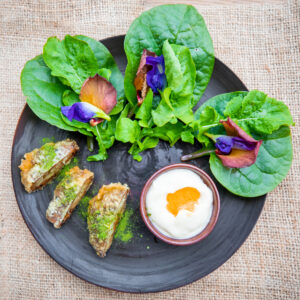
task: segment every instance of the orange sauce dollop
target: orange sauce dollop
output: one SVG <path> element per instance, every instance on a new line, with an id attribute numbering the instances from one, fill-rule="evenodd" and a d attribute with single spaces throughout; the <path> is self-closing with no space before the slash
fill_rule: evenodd
<path id="1" fill-rule="evenodd" d="M 29 170 L 33 167 L 32 161 L 33 157 L 32 158 L 32 153 L 30 152 L 31 153 L 26 153 L 25 155 L 25 159 L 22 159 L 21 164 L 19 167 L 21 170 L 25 172 Z"/>
<path id="2" fill-rule="evenodd" d="M 194 207 L 200 197 L 200 193 L 196 188 L 190 187 L 185 187 L 180 189 L 173 193 L 168 193 L 167 196 L 167 207 L 168 211 L 174 215 L 176 217 L 180 210 L 183 209 L 187 210 L 192 212 L 194 209 Z"/>

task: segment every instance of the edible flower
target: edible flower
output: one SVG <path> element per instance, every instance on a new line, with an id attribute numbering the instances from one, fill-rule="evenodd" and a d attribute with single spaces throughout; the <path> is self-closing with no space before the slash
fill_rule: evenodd
<path id="1" fill-rule="evenodd" d="M 260 147 L 262 143 L 262 139 L 258 141 L 254 139 L 249 135 L 234 122 L 229 118 L 226 120 L 221 120 L 220 123 L 224 126 L 227 135 L 215 135 L 206 133 L 205 135 L 212 139 L 215 143 L 216 150 L 211 150 L 199 151 L 182 157 L 181 160 L 185 161 L 213 153 L 214 153 L 221 159 L 222 163 L 225 167 L 232 168 L 242 168 L 250 166 L 255 163 Z"/>
<path id="2" fill-rule="evenodd" d="M 117 103 L 117 94 L 116 90 L 112 84 L 107 80 L 103 77 L 98 74 L 97 73 L 94 77 L 90 77 L 86 79 L 82 86 L 80 93 L 79 98 L 82 102 L 86 102 L 91 104 L 97 107 L 107 114 L 109 114 L 114 107 Z"/>
<path id="3" fill-rule="evenodd" d="M 165 72 L 165 66 L 164 59 L 163 55 L 158 56 L 153 52 L 144 49 L 141 57 L 139 66 L 136 75 L 134 82 L 137 94 L 138 105 L 141 105 L 145 98 L 150 87 L 155 94 L 160 90 L 162 91 L 165 87 L 167 82 Z"/>
<path id="4" fill-rule="evenodd" d="M 149 87 L 147 84 L 147 78 L 146 80 L 147 72 L 150 70 L 151 66 L 147 65 L 146 62 L 146 58 L 149 57 L 156 57 L 156 53 L 146 50 L 148 49 L 144 49 L 141 57 L 139 66 L 136 75 L 134 82 L 137 94 L 138 105 L 141 105 L 145 98 L 149 89 Z"/>
<path id="5" fill-rule="evenodd" d="M 63 115 L 64 115 L 71 121 L 74 119 L 80 122 L 87 123 L 89 122 L 92 126 L 94 126 L 101 122 L 103 119 L 110 120 L 110 117 L 100 109 L 93 105 L 89 103 L 85 102 L 77 102 L 70 106 L 67 106 L 61 107 L 61 111 Z"/>
<path id="6" fill-rule="evenodd" d="M 146 64 L 152 66 L 152 67 L 147 73 L 147 77 L 146 75 L 148 87 L 149 85 L 153 92 L 154 93 L 156 94 L 160 91 L 158 90 L 162 91 L 165 87 L 167 82 L 165 72 L 165 64 L 163 55 L 156 57 L 151 57 L 151 56 L 146 58 Z"/>
<path id="7" fill-rule="evenodd" d="M 223 154 L 230 154 L 232 150 L 232 149 L 249 150 L 247 151 L 254 150 L 256 146 L 256 142 L 249 142 L 239 137 L 231 136 L 221 136 L 217 138 L 216 139 L 216 143 L 215 145 L 218 150 Z"/>
<path id="8" fill-rule="evenodd" d="M 90 77 L 86 79 L 82 86 L 79 97 L 81 101 L 73 104 L 74 105 L 61 107 L 61 112 L 71 121 L 74 119 L 80 122 L 87 123 L 89 122 L 91 126 L 95 126 L 103 121 L 104 119 L 110 121 L 110 117 L 108 115 L 117 103 L 117 94 L 116 90 L 111 83 L 97 73 L 94 77 Z"/>
<path id="9" fill-rule="evenodd" d="M 216 154 L 221 160 L 223 165 L 230 168 L 241 168 L 249 166 L 255 163 L 262 140 L 258 141 L 254 139 L 249 135 L 234 122 L 229 118 L 226 121 L 222 120 L 220 122 L 224 127 L 228 136 L 221 136 L 216 139 Z"/>

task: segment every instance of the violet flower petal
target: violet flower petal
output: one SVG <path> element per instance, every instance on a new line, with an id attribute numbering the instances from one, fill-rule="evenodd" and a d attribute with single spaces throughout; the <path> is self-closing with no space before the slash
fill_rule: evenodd
<path id="1" fill-rule="evenodd" d="M 229 154 L 231 151 L 234 144 L 233 139 L 233 137 L 227 136 L 222 136 L 218 138 L 217 137 L 215 145 L 218 150 L 222 153 L 225 154 Z"/>
<path id="2" fill-rule="evenodd" d="M 247 150 L 249 151 L 255 149 L 257 142 L 253 142 L 247 141 L 242 138 L 238 137 L 233 137 L 233 149 Z"/>
<path id="3" fill-rule="evenodd" d="M 71 106 L 67 106 L 61 107 L 61 111 L 63 115 L 64 115 L 71 121 L 74 119 L 80 122 L 87 123 L 94 117 L 96 116 L 99 110 L 98 108 L 86 102 L 78 102 L 76 103 L 75 103 Z"/>
<path id="4" fill-rule="evenodd" d="M 156 57 L 149 57 L 151 56 L 146 57 L 146 64 L 152 66 L 151 70 L 148 71 L 147 74 L 146 78 L 148 86 L 152 89 L 153 93 L 157 94 L 159 90 L 160 91 L 163 91 L 167 83 L 167 81 L 165 73 L 165 64 L 163 55 Z"/>
<path id="5" fill-rule="evenodd" d="M 226 136 L 221 136 L 216 139 L 215 147 L 223 154 L 229 154 L 233 148 L 234 149 L 247 150 L 249 151 L 255 149 L 257 143 L 255 142 L 251 142 L 247 141 L 242 138 L 238 137 Z"/>

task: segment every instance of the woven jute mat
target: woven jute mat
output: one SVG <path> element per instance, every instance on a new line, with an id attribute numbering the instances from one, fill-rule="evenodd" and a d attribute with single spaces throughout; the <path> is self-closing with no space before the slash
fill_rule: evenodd
<path id="1" fill-rule="evenodd" d="M 259 89 L 284 102 L 290 107 L 296 126 L 292 128 L 294 151 L 294 159 L 292 167 L 287 177 L 273 192 L 269 193 L 263 212 L 255 228 L 247 240 L 234 256 L 216 271 L 201 280 L 179 289 L 163 293 L 140 295 L 119 293 L 91 285 L 79 279 L 63 269 L 44 252 L 36 242 L 27 228 L 18 209 L 12 186 L 10 164 L 10 155 L 13 136 L 17 121 L 25 102 L 20 85 L 20 72 L 26 61 L 41 53 L 43 45 L 48 37 L 55 35 L 61 38 L 66 34 L 83 34 L 98 39 L 121 34 L 125 34 L 130 24 L 144 9 L 145 5 L 144 1 L 132 0 L 106 0 L 102 1 L 82 0 L 37 1 L 31 0 L 18 1 L 1 0 L 0 5 L 0 88 L 1 92 L 0 163 L 0 298 L 9 299 L 169 299 L 300 299 L 300 251 L 299 247 L 300 233 L 299 227 L 300 211 L 299 201 L 300 155 L 298 151 L 300 147 L 300 107 L 299 103 L 300 77 L 300 35 L 300 6 L 294 1 L 276 5 L 257 4 L 220 6 L 196 6 L 205 19 L 214 43 L 216 56 L 228 65 L 241 79 L 249 89 Z"/>

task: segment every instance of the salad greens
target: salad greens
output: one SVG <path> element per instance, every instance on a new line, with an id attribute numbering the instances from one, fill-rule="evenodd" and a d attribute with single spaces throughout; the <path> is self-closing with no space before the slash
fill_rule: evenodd
<path id="1" fill-rule="evenodd" d="M 119 122 L 116 129 L 116 139 L 123 142 L 128 141 L 136 145 L 131 148 L 129 153 L 135 152 L 134 159 L 140 160 L 141 156 L 135 154 L 157 143 L 157 138 L 168 141 L 172 145 L 180 139 L 186 142 L 193 143 L 194 139 L 190 128 L 186 129 L 187 125 L 193 122 L 194 118 L 192 109 L 201 97 L 209 81 L 214 65 L 214 54 L 212 42 L 203 19 L 194 7 L 186 5 L 162 5 L 145 12 L 132 23 L 125 37 L 124 46 L 128 62 L 125 73 L 124 84 L 126 97 L 130 104 L 129 117 L 132 111 L 137 122 L 125 119 Z M 143 102 L 137 107 L 137 92 L 135 84 L 137 72 L 141 78 L 141 69 L 149 57 L 152 61 L 154 56 L 163 56 L 163 66 L 167 81 L 167 86 L 157 94 L 156 90 L 150 88 Z M 124 124 L 128 125 L 128 131 L 122 129 Z M 149 54 L 146 60 L 143 56 Z"/>
<path id="2" fill-rule="evenodd" d="M 87 43 L 69 35 L 66 35 L 64 40 L 60 41 L 57 37 L 50 37 L 44 46 L 43 53 L 43 58 L 46 64 L 51 70 L 51 75 L 59 78 L 63 84 L 70 86 L 77 94 L 79 94 L 83 83 L 87 78 L 95 75 L 99 68 L 96 58 L 91 48 Z"/>
<path id="3" fill-rule="evenodd" d="M 210 154 L 210 167 L 216 179 L 232 193 L 246 197 L 252 197 L 264 194 L 276 187 L 286 175 L 290 167 L 292 159 L 292 147 L 289 126 L 294 124 L 288 108 L 284 103 L 269 97 L 262 92 L 254 90 L 249 92 L 240 91 L 216 96 L 207 101 L 193 114 L 193 109 L 206 89 L 214 67 L 214 52 L 211 39 L 202 17 L 193 6 L 179 4 L 159 6 L 143 13 L 132 23 L 125 37 L 124 47 L 128 62 L 124 78 L 109 50 L 101 43 L 91 38 L 81 35 L 74 36 L 66 35 L 63 41 L 51 36 L 44 45 L 43 54 L 36 57 L 26 63 L 21 74 L 21 86 L 29 106 L 39 118 L 63 130 L 76 131 L 87 136 L 89 150 L 94 148 L 91 142 L 94 136 L 99 146 L 97 153 L 88 157 L 88 161 L 100 161 L 108 158 L 107 150 L 114 144 L 115 140 L 132 144 L 128 152 L 136 161 L 142 161 L 141 151 L 156 147 L 160 139 L 173 146 L 178 140 L 192 144 L 197 140 L 202 146 L 201 150 L 184 156 L 181 160 L 188 160 Z"/>
<path id="4" fill-rule="evenodd" d="M 21 74 L 21 84 L 24 95 L 26 96 L 28 105 L 37 116 L 43 120 L 59 128 L 70 131 L 77 131 L 87 136 L 95 136 L 99 146 L 99 153 L 88 158 L 88 160 L 103 160 L 107 158 L 106 149 L 110 148 L 113 144 L 115 139 L 114 134 L 117 117 L 113 118 L 111 122 L 104 122 L 94 127 L 87 123 L 80 122 L 74 119 L 71 121 L 61 113 L 61 106 L 69 106 L 80 101 L 78 95 L 85 80 L 93 76 L 97 73 L 101 76 L 108 80 L 116 87 L 118 100 L 110 115 L 117 115 L 122 111 L 124 103 L 124 88 L 123 77 L 112 56 L 105 46 L 99 42 L 88 37 L 82 36 L 78 36 L 72 37 L 68 35 L 61 41 L 55 37 L 50 37 L 44 47 L 43 54 L 27 62 Z"/>
<path id="5" fill-rule="evenodd" d="M 131 25 L 126 35 L 124 45 L 128 63 L 126 68 L 124 82 L 125 90 L 125 94 L 129 102 L 133 105 L 136 103 L 136 91 L 133 82 L 135 77 L 142 53 L 144 49 L 155 52 L 157 56 L 163 53 L 163 44 L 167 39 L 170 44 L 177 45 L 183 45 L 189 49 L 196 69 L 196 75 L 195 86 L 193 92 L 192 107 L 196 104 L 205 90 L 212 73 L 214 64 L 214 51 L 212 41 L 204 21 L 202 17 L 194 7 L 189 5 L 178 4 L 176 5 L 163 5 L 155 7 L 141 14 Z"/>
<path id="6" fill-rule="evenodd" d="M 250 92 L 235 92 L 216 96 L 205 102 L 195 113 L 195 122 L 200 130 L 196 134 L 196 138 L 205 145 L 204 151 L 213 148 L 213 144 L 204 133 L 223 134 L 225 129 L 220 125 L 219 120 L 228 117 L 232 119 L 242 128 L 249 133 L 257 140 L 263 140 L 255 163 L 248 167 L 242 168 L 229 168 L 225 167 L 217 156 L 214 151 L 206 153 L 210 156 L 210 165 L 212 172 L 217 180 L 227 189 L 235 194 L 246 197 L 253 197 L 262 195 L 274 189 L 285 177 L 291 165 L 292 159 L 292 146 L 289 126 L 293 125 L 293 121 L 290 113 L 286 105 L 282 102 L 276 100 L 259 91 L 254 90 Z M 201 156 L 201 152 L 194 156 Z M 204 137 L 208 139 L 201 139 Z"/>

